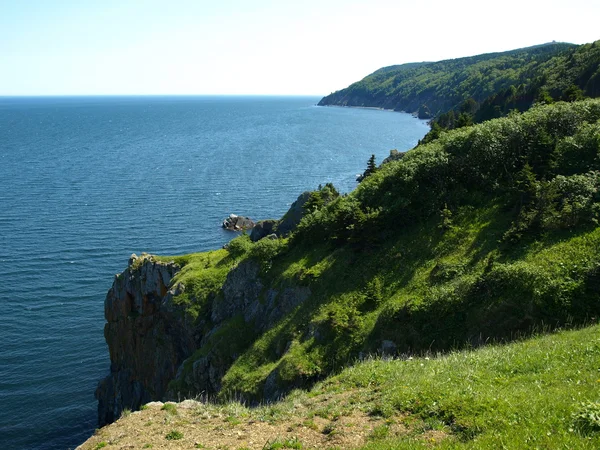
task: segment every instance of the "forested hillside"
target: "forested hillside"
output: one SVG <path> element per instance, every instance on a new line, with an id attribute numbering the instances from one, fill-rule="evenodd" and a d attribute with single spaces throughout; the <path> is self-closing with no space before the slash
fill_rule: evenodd
<path id="1" fill-rule="evenodd" d="M 362 106 L 379 107 L 416 113 L 422 118 L 433 118 L 433 136 L 429 136 L 426 141 L 438 136 L 440 130 L 456 128 L 503 116 L 512 110 L 525 111 L 536 102 L 549 103 L 556 100 L 572 101 L 600 95 L 600 41 L 580 46 L 562 43 L 553 43 L 500 53 L 495 53 L 430 63 L 407 64 L 383 68 L 348 87 L 323 98 L 319 105 Z"/>

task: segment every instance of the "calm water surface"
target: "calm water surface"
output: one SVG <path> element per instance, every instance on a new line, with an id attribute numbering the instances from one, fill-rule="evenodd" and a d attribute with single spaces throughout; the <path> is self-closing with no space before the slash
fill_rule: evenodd
<path id="1" fill-rule="evenodd" d="M 0 289 L 0 448 L 25 449 L 73 448 L 87 438 L 96 427 L 96 402 L 93 395 L 98 380 L 109 373 L 109 356 L 103 336 L 103 301 L 114 274 L 123 270 L 131 253 L 177 254 L 219 248 L 233 236 L 219 227 L 223 218 L 233 212 L 259 219 L 280 217 L 302 190 L 314 189 L 321 183 L 332 182 L 344 193 L 354 188 L 356 174 L 362 172 L 371 153 L 380 161 L 394 148 L 408 150 L 429 130 L 425 123 L 405 114 L 374 110 L 314 107 L 319 98 L 295 97 L 117 97 L 113 98 L 0 98 L 0 258 L 2 275 Z"/>

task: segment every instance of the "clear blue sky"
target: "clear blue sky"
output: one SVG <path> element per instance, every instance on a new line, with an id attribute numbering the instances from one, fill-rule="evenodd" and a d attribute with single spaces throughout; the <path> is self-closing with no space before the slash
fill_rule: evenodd
<path id="1" fill-rule="evenodd" d="M 383 66 L 415 61 L 437 60 L 512 49 L 556 40 L 581 44 L 600 39 L 600 1 L 573 0 L 547 1 L 509 0 L 489 2 L 482 1 L 328 0 L 273 1 L 269 0 L 169 0 L 0 0 L 0 95 L 205 94 L 292 94 L 323 95 L 346 86 Z"/>

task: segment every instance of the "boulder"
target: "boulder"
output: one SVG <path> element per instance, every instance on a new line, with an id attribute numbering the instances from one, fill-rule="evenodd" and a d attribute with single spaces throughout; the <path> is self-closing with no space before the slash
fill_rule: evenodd
<path id="1" fill-rule="evenodd" d="M 390 155 L 382 161 L 382 165 L 390 162 L 393 161 L 402 159 L 405 156 L 406 152 L 400 152 L 396 149 L 392 149 L 391 151 L 390 149 Z"/>
<path id="2" fill-rule="evenodd" d="M 256 223 L 252 230 L 250 234 L 250 238 L 253 242 L 257 242 L 259 240 L 272 234 L 278 222 L 277 220 L 270 219 L 266 220 L 263 220 Z"/>
<path id="3" fill-rule="evenodd" d="M 222 226 L 224 228 L 231 231 L 239 231 L 246 230 L 254 228 L 255 224 L 250 218 L 233 214 L 229 214 L 231 215 L 223 221 Z"/>

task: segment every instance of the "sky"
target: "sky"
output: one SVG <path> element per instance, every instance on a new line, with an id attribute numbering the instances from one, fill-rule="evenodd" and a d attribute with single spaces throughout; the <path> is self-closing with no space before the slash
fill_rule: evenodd
<path id="1" fill-rule="evenodd" d="M 381 67 L 415 61 L 433 61 L 513 49 L 554 41 L 582 44 L 600 39 L 600 1 L 577 0 L 545 1 L 511 0 L 496 1 L 432 0 L 425 1 L 385 0 L 354 1 L 350 0 L 168 0 L 0 0 L 0 96 L 31 95 L 324 95 L 347 86 Z"/>

